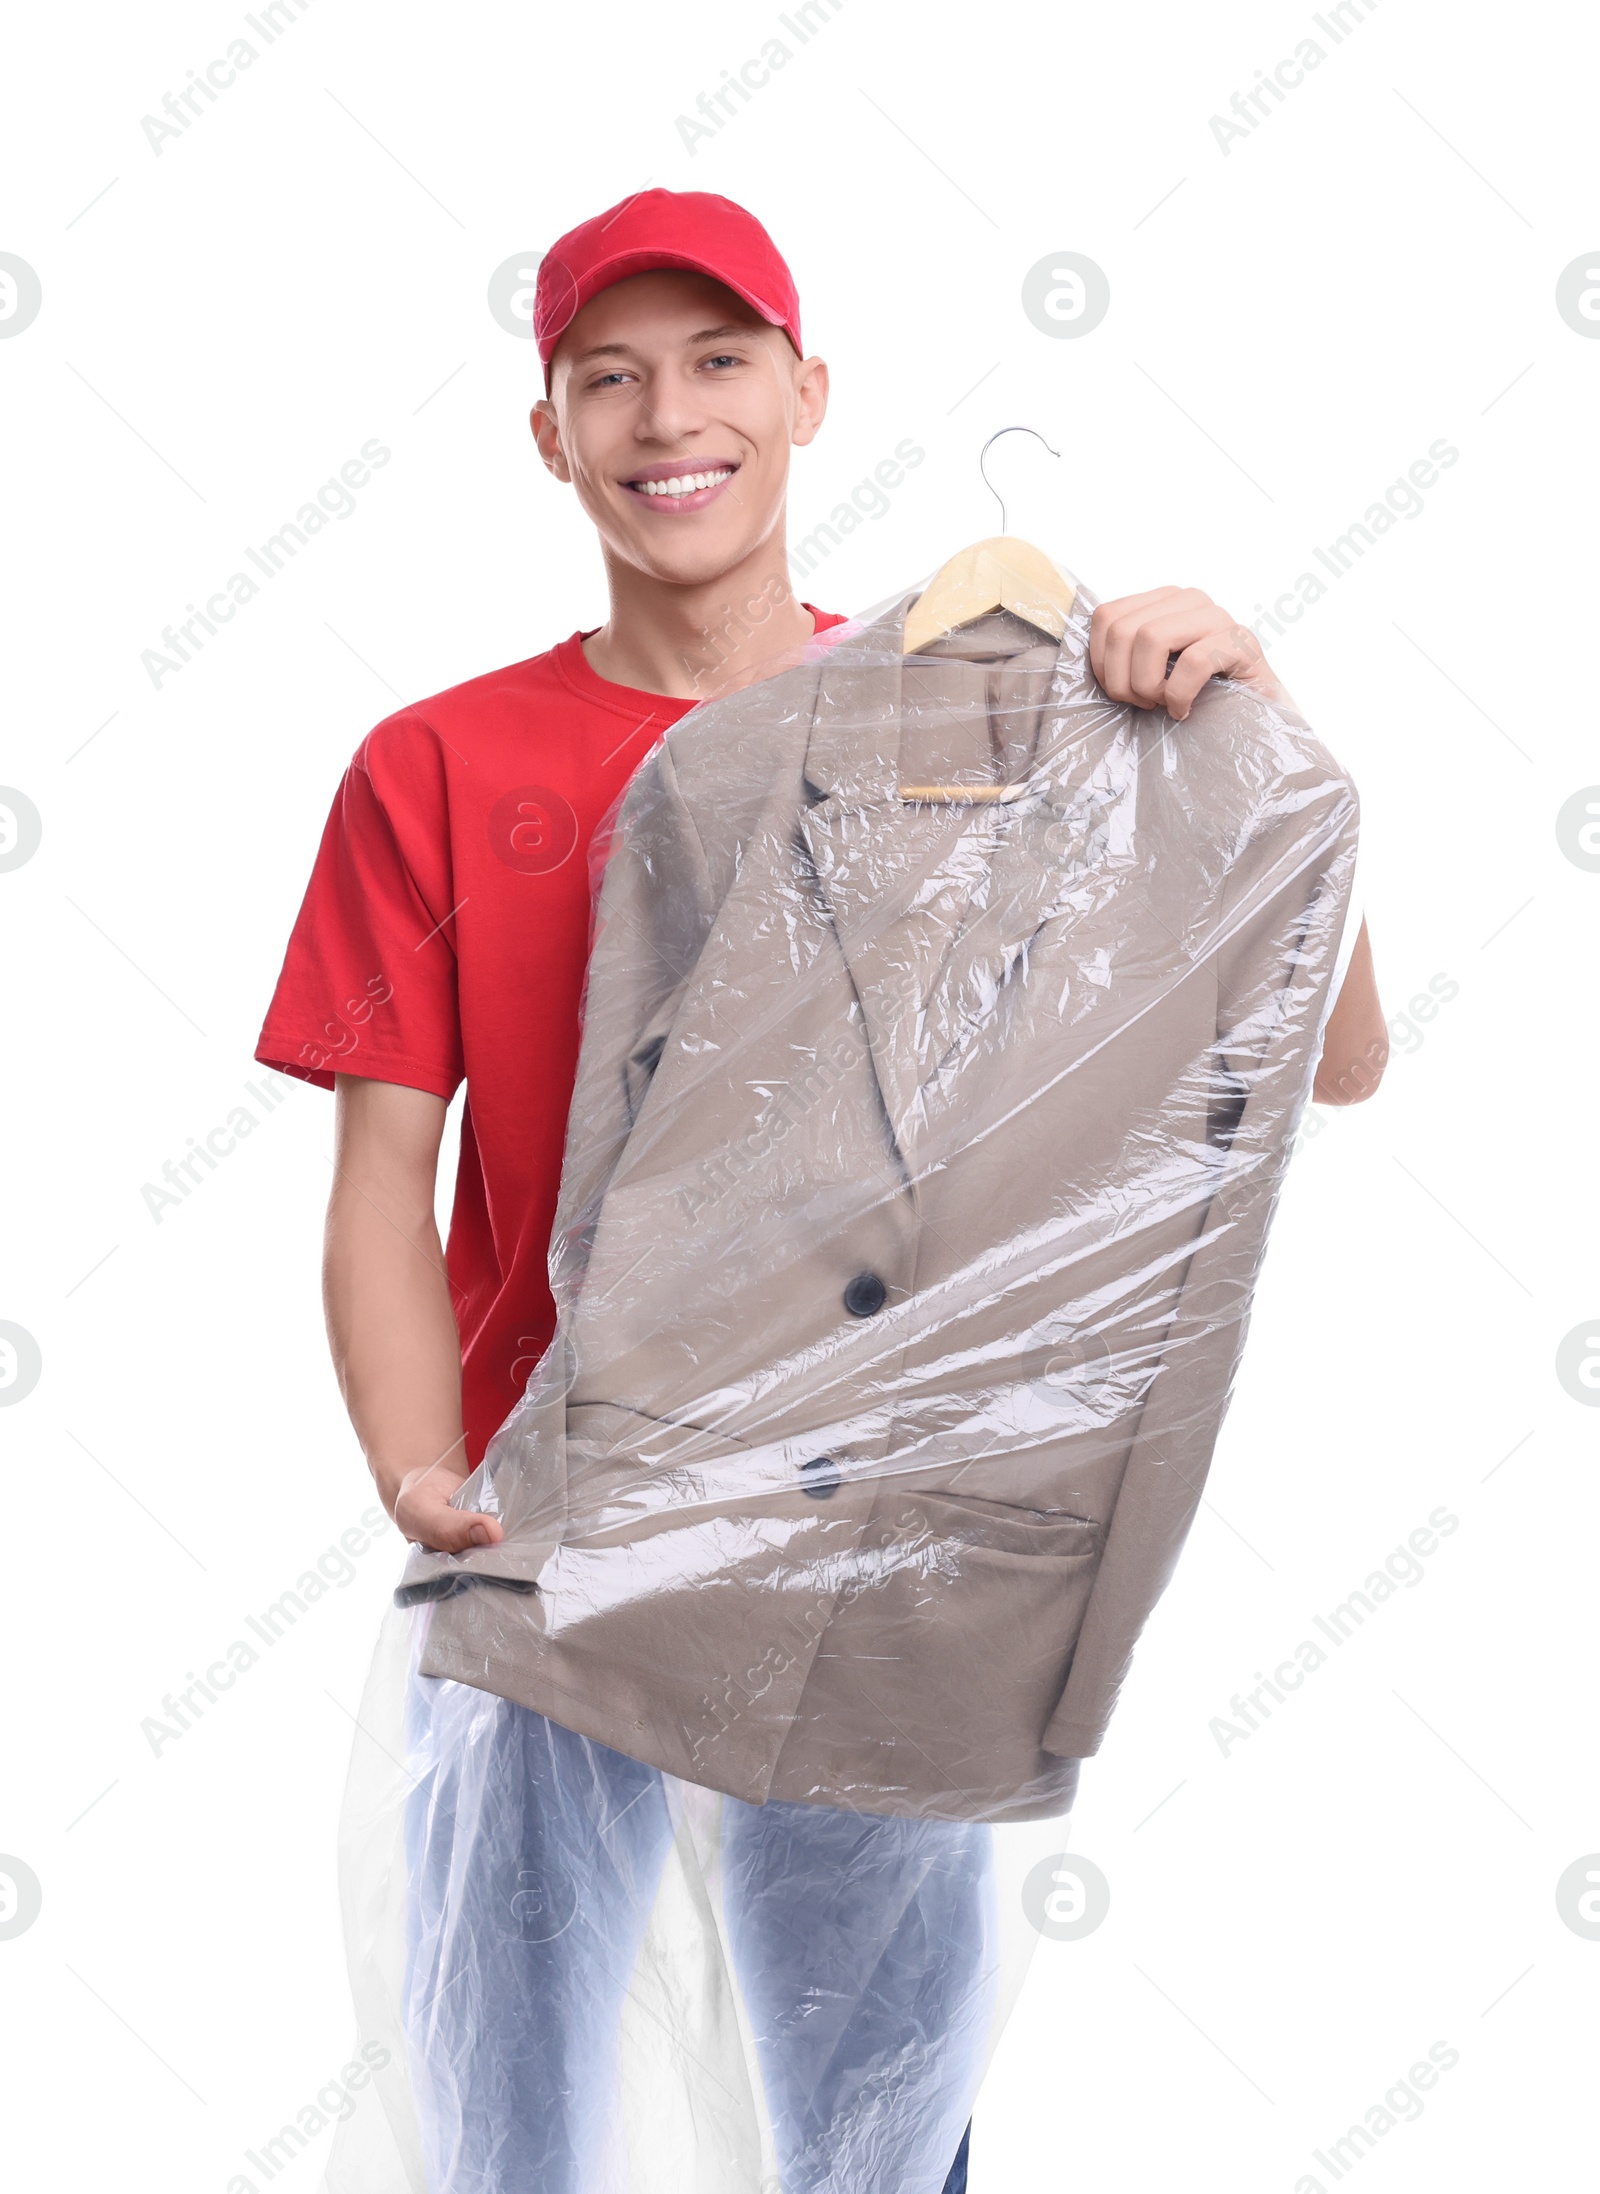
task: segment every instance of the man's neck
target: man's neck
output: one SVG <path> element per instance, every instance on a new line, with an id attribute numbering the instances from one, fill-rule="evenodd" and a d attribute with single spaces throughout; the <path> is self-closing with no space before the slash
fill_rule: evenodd
<path id="1" fill-rule="evenodd" d="M 656 580 L 606 553 L 610 608 L 609 620 L 583 643 L 584 656 L 597 675 L 613 683 L 675 698 L 701 700 L 726 687 L 744 683 L 769 661 L 806 642 L 814 628 L 814 620 L 795 595 L 788 575 L 781 524 L 747 559 L 714 579 L 694 586 Z"/>

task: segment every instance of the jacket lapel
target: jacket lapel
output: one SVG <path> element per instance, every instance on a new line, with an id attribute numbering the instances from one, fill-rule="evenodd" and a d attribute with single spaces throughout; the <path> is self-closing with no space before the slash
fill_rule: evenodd
<path id="1" fill-rule="evenodd" d="M 837 645 L 821 671 L 804 769 L 807 805 L 798 821 L 804 856 L 852 982 L 885 1112 L 903 1153 L 914 1139 L 924 1067 L 920 1041 L 929 971 L 939 965 L 987 871 L 987 850 L 968 835 L 976 810 L 904 802 L 899 795 L 903 718 L 900 633 L 912 594 L 864 631 Z"/>
<path id="2" fill-rule="evenodd" d="M 1006 984 L 1026 977 L 1028 957 L 1046 924 L 1104 929 L 1098 919 L 1110 894 L 1125 893 L 1134 870 L 1133 853 L 1141 743 L 1138 718 L 1107 700 L 1087 668 L 1085 616 L 1084 649 L 1078 651 L 1069 625 L 1042 714 L 1025 797 L 1011 805 L 986 811 L 994 827 L 986 879 L 929 980 L 923 1085 L 948 1067 L 992 1019 Z M 1071 979 L 1070 962 L 1053 977 L 1055 989 Z M 1052 1006 L 1066 1011 L 1053 989 Z"/>
<path id="3" fill-rule="evenodd" d="M 1129 864 L 1136 792 L 1137 744 L 1129 713 L 1108 702 L 1088 672 L 1088 603 L 1079 598 L 1050 678 L 1024 794 L 1011 804 L 939 805 L 902 801 L 901 782 L 992 782 L 982 680 L 971 663 L 917 664 L 907 678 L 898 649 L 908 598 L 837 647 L 821 672 L 804 768 L 809 805 L 799 819 L 805 857 L 852 981 L 885 1111 L 903 1155 L 914 1164 L 925 1124 L 925 1089 L 987 1022 L 1045 922 L 1095 910 Z"/>

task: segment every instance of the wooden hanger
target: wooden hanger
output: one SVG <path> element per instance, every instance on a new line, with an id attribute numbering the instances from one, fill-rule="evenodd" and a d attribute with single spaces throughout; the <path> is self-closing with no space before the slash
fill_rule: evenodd
<path id="1" fill-rule="evenodd" d="M 927 804 L 1001 805 L 1012 803 L 1029 795 L 1033 788 L 1025 781 L 1007 784 L 899 785 L 898 794 L 903 801 Z"/>
<path id="2" fill-rule="evenodd" d="M 1015 537 L 1001 536 L 983 540 L 958 552 L 943 565 L 906 615 L 902 654 L 911 655 L 934 640 L 997 610 L 1009 610 L 1057 641 L 1063 637 L 1076 589 L 1041 550 Z"/>
<path id="3" fill-rule="evenodd" d="M 1076 589 L 1040 549 L 1003 533 L 972 545 L 947 560 L 909 611 L 903 631 L 902 654 L 910 655 L 934 640 L 996 610 L 1009 610 L 1057 641 L 1064 636 Z M 980 474 L 1000 504 L 1002 529 L 1005 524 L 1005 503 L 987 477 L 984 460 L 993 441 L 1015 430 L 1037 435 L 1037 430 L 1024 426 L 1003 428 L 988 438 L 979 454 Z M 1052 455 L 1060 455 L 1045 441 Z"/>
<path id="4" fill-rule="evenodd" d="M 1003 534 L 964 548 L 945 563 L 906 614 L 901 651 L 906 657 L 945 635 L 996 611 L 1009 611 L 1057 641 L 1064 636 L 1076 589 L 1045 554 L 1028 542 Z M 1030 789 L 1026 784 L 900 785 L 900 799 L 921 804 L 1011 804 Z M 1012 431 L 1038 432 L 1028 427 L 1007 427 L 990 436 L 979 455 L 980 472 L 1001 505 L 1001 522 L 1005 523 L 1005 503 L 988 479 L 983 460 L 995 438 Z"/>

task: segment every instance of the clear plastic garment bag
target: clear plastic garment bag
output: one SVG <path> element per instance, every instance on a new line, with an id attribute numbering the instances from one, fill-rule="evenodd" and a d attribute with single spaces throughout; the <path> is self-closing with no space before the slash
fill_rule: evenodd
<path id="1" fill-rule="evenodd" d="M 1056 620 L 1001 602 L 906 649 L 915 589 L 751 685 L 692 710 L 639 768 L 596 855 L 597 927 L 552 1259 L 557 1335 L 458 1504 L 496 1516 L 503 1540 L 455 1557 L 413 1548 L 377 1658 L 349 1789 L 343 1858 L 349 1946 L 363 2035 L 387 2041 L 382 2104 L 342 2128 L 327 2185 L 345 2194 L 940 2194 L 1028 1957 L 1039 1868 L 1062 1849 L 1080 1763 L 1100 1745 L 1137 1638 L 1191 1524 L 1238 1359 L 1274 1202 L 1348 944 L 1358 809 L 1350 781 L 1291 708 L 1215 680 L 1182 725 L 1108 701 L 1088 665 L 1089 598 L 1067 584 Z"/>

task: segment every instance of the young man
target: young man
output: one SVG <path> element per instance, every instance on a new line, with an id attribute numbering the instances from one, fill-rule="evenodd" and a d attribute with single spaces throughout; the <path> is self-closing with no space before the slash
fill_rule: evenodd
<path id="1" fill-rule="evenodd" d="M 698 698 L 738 683 L 840 620 L 794 598 L 783 539 L 790 450 L 815 439 L 827 408 L 828 368 L 803 352 L 793 279 L 759 223 L 725 199 L 649 190 L 570 232 L 542 262 L 535 319 L 548 390 L 530 419 L 541 458 L 597 528 L 609 591 L 608 621 L 536 657 L 398 712 L 363 742 L 339 790 L 256 1056 L 337 1092 L 336 1175 L 327 1218 L 325 1293 L 331 1345 L 347 1407 L 386 1506 L 407 1538 L 446 1553 L 499 1539 L 496 1520 L 448 1505 L 517 1399 L 554 1326 L 545 1266 L 575 1061 L 590 914 L 589 840 L 640 760 Z M 1103 605 L 1093 618 L 1092 668 L 1111 698 L 1182 717 L 1212 675 L 1277 689 L 1255 639 L 1198 591 L 1167 587 Z M 1315 1094 L 1326 1103 L 1369 1094 L 1384 1061 L 1384 1032 L 1364 929 L 1327 1031 Z M 446 1104 L 464 1078 L 468 1089 L 448 1250 L 441 1254 L 432 1208 Z"/>
<path id="2" fill-rule="evenodd" d="M 816 438 L 829 398 L 827 365 L 802 353 L 798 303 L 788 269 L 755 219 L 717 196 L 652 190 L 584 224 L 555 246 L 540 268 L 539 337 L 549 392 L 530 417 L 548 471 L 572 487 L 599 536 L 609 593 L 608 621 L 537 656 L 397 712 L 363 741 L 336 796 L 256 1058 L 337 1092 L 336 1171 L 327 1220 L 325 1294 L 332 1350 L 349 1412 L 385 1504 L 407 1537 L 449 1552 L 497 1532 L 447 1505 L 517 1398 L 554 1325 L 545 1262 L 579 1035 L 578 1008 L 589 933 L 589 838 L 640 760 L 690 705 L 840 620 L 794 598 L 783 535 L 790 450 Z M 1197 590 L 1166 587 L 1101 605 L 1094 616 L 1093 668 L 1111 698 L 1184 715 L 1206 679 L 1218 675 L 1277 690 L 1254 636 Z M 1384 1030 L 1364 927 L 1327 1035 L 1314 1095 L 1328 1104 L 1371 1093 L 1384 1056 Z M 440 1252 L 433 1185 L 448 1099 L 468 1083 L 448 1250 Z"/>

